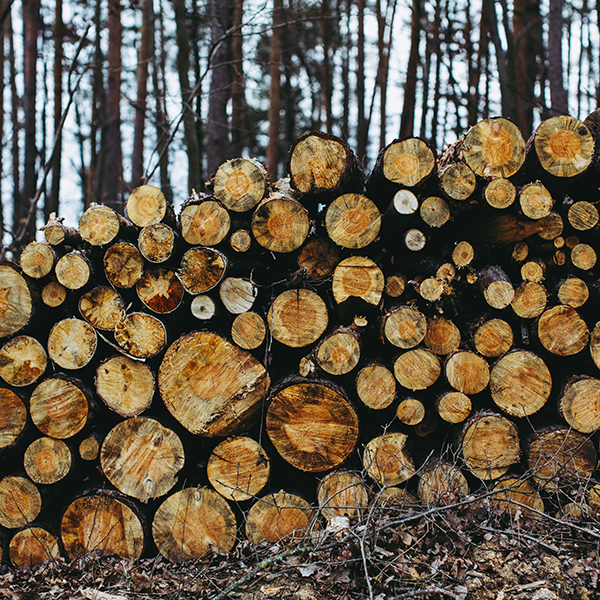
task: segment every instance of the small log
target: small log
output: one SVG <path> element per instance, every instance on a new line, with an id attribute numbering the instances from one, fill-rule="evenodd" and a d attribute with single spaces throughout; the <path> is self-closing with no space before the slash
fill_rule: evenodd
<path id="1" fill-rule="evenodd" d="M 410 426 L 415 426 L 422 422 L 425 417 L 425 408 L 421 401 L 414 398 L 404 398 L 398 405 L 396 409 L 396 416 L 401 423 Z"/>
<path id="2" fill-rule="evenodd" d="M 224 275 L 227 262 L 225 256 L 217 250 L 210 248 L 199 248 L 189 249 L 182 258 L 179 270 L 179 276 L 187 292 L 193 295 L 202 294 L 212 289 L 219 284 Z"/>
<path id="3" fill-rule="evenodd" d="M 237 502 L 248 500 L 256 496 L 266 486 L 270 473 L 270 461 L 264 449 L 253 439 L 245 436 L 240 436 L 227 439 L 219 444 L 210 454 L 207 465 L 207 476 L 214 489 L 227 500 Z"/>
<path id="4" fill-rule="evenodd" d="M 378 305 L 382 297 L 385 284 L 385 278 L 381 270 L 374 261 L 366 257 L 358 256 L 352 256 L 343 260 L 335 267 L 332 284 L 332 292 L 336 303 L 341 304 L 350 298 L 358 298 L 370 305 Z"/>
<path id="5" fill-rule="evenodd" d="M 458 268 L 463 268 L 469 265 L 473 261 L 475 254 L 474 248 L 468 241 L 462 241 L 457 244 L 452 253 L 452 260 L 454 264 Z"/>
<path id="6" fill-rule="evenodd" d="M 25 428 L 27 421 L 27 409 L 20 397 L 16 395 L 13 391 L 6 388 L 0 388 L 0 450 L 13 446 L 18 440 Z"/>
<path id="7" fill-rule="evenodd" d="M 9 557 L 13 566 L 18 567 L 22 567 L 33 568 L 47 562 L 52 562 L 60 557 L 60 550 L 57 537 L 45 529 L 38 526 L 32 526 L 18 532 L 12 537 L 9 546 Z"/>
<path id="8" fill-rule="evenodd" d="M 547 302 L 547 294 L 546 289 L 542 284 L 529 281 L 522 284 L 515 292 L 513 299 L 511 303 L 513 310 L 518 317 L 525 319 L 529 319 L 536 318 L 542 314 L 545 309 Z"/>
<path id="9" fill-rule="evenodd" d="M 428 277 L 419 283 L 417 290 L 420 296 L 425 300 L 429 302 L 434 302 L 440 299 L 444 291 L 444 287 L 443 282 L 434 277 Z"/>
<path id="10" fill-rule="evenodd" d="M 146 270 L 136 285 L 136 291 L 139 298 L 144 305 L 150 310 L 158 314 L 168 314 L 174 312 L 181 304 L 183 300 L 185 290 L 183 285 L 173 270 L 162 267 L 155 268 Z"/>
<path id="11" fill-rule="evenodd" d="M 435 196 L 430 196 L 423 200 L 420 207 L 419 212 L 421 219 L 430 227 L 436 229 L 441 227 L 447 223 L 450 219 L 451 214 L 449 206 L 442 198 Z"/>
<path id="12" fill-rule="evenodd" d="M 600 380 L 586 376 L 577 376 L 570 379 L 561 391 L 558 401 L 558 411 L 568 424 L 577 431 L 587 434 L 597 431 L 600 427 Z"/>
<path id="13" fill-rule="evenodd" d="M 511 421 L 504 417 L 494 413 L 484 411 L 476 413 L 469 418 L 464 425 L 458 439 L 459 451 L 468 470 L 482 480 L 490 480 L 499 478 L 507 472 L 511 465 L 516 464 L 520 457 L 520 445 L 518 429 Z"/>
<path id="14" fill-rule="evenodd" d="M 138 238 L 138 248 L 143 257 L 150 262 L 155 263 L 162 263 L 168 260 L 172 256 L 175 246 L 175 233 L 169 226 L 163 223 L 156 223 L 145 226 L 140 232 Z"/>
<path id="15" fill-rule="evenodd" d="M 566 115 L 561 115 L 544 120 L 538 127 L 534 134 L 535 151 L 541 167 L 552 176 L 559 177 L 573 177 L 582 173 L 587 169 L 591 162 L 594 149 L 594 140 L 588 128 L 579 120 Z"/>
<path id="16" fill-rule="evenodd" d="M 471 128 L 465 137 L 461 147 L 463 158 L 471 169 L 479 176 L 490 179 L 502 177 L 507 178 L 516 174 L 524 163 L 526 146 L 520 130 L 517 126 L 507 119 L 503 118 L 488 118 L 480 121 Z"/>
<path id="17" fill-rule="evenodd" d="M 49 358 L 61 368 L 72 370 L 81 369 L 89 363 L 95 354 L 98 342 L 96 330 L 88 323 L 76 318 L 62 319 L 54 325 L 50 332 L 47 345 Z"/>
<path id="18" fill-rule="evenodd" d="M 418 498 L 411 493 L 404 487 L 391 486 L 382 488 L 371 504 L 379 510 L 384 509 L 386 513 L 397 515 L 399 511 L 405 511 L 417 506 L 420 504 Z"/>
<path id="19" fill-rule="evenodd" d="M 306 242 L 301 249 L 298 256 L 298 266 L 305 271 L 307 276 L 312 279 L 322 279 L 331 275 L 339 262 L 339 253 L 337 248 L 333 242 L 327 238 L 314 238 Z"/>
<path id="20" fill-rule="evenodd" d="M 113 241 L 119 234 L 122 236 L 135 230 L 133 224 L 108 206 L 102 205 L 93 205 L 84 212 L 79 221 L 79 232 L 83 240 L 93 246 L 103 246 Z"/>
<path id="21" fill-rule="evenodd" d="M 358 441 L 359 425 L 357 413 L 349 401 L 334 388 L 320 382 L 309 382 L 289 385 L 277 393 L 271 400 L 266 416 L 266 427 L 268 435 L 279 454 L 293 467 L 306 472 L 322 472 L 340 466 L 354 450 Z"/>
<path id="22" fill-rule="evenodd" d="M 51 308 L 56 308 L 62 305 L 67 296 L 67 290 L 63 285 L 56 281 L 49 281 L 44 287 L 41 294 L 42 300 L 45 305 Z"/>
<path id="23" fill-rule="evenodd" d="M 144 261 L 137 247 L 130 243 L 126 242 L 113 244 L 105 253 L 103 260 L 105 274 L 109 283 L 116 287 L 125 288 L 132 288 L 140 279 L 144 271 Z"/>
<path id="24" fill-rule="evenodd" d="M 251 309 L 258 295 L 258 286 L 250 279 L 235 277 L 227 277 L 221 283 L 219 287 L 219 296 L 223 304 L 228 311 L 233 314 L 238 315 L 248 311 Z"/>
<path id="25" fill-rule="evenodd" d="M 290 175 L 290 185 L 301 195 L 311 194 L 340 195 L 345 192 L 352 192 L 362 188 L 363 177 L 358 160 L 348 145 L 339 138 L 317 131 L 306 134 L 295 140 L 290 149 L 290 157 L 287 171 Z"/>
<path id="26" fill-rule="evenodd" d="M 577 268 L 584 271 L 590 271 L 596 265 L 597 259 L 597 254 L 593 247 L 588 244 L 583 243 L 579 243 L 571 250 L 570 259 L 572 264 Z"/>
<path id="27" fill-rule="evenodd" d="M 268 312 L 267 323 L 273 337 L 282 344 L 294 348 L 304 347 L 313 343 L 322 335 L 328 325 L 328 312 L 324 301 L 315 293 L 307 289 L 291 289 L 280 294 L 273 302 Z"/>
<path id="28" fill-rule="evenodd" d="M 479 273 L 479 279 L 485 300 L 492 308 L 501 309 L 508 307 L 511 303 L 514 297 L 514 289 L 510 280 L 502 268 L 498 266 L 487 266 Z"/>
<path id="29" fill-rule="evenodd" d="M 80 443 L 78 447 L 79 455 L 82 460 L 87 461 L 94 461 L 98 458 L 100 451 L 101 445 L 101 441 L 97 435 L 92 435 L 83 439 Z"/>
<path id="30" fill-rule="evenodd" d="M 436 355 L 429 351 L 418 347 L 417 349 L 409 350 L 400 355 L 396 360 L 394 364 L 394 373 L 397 380 L 404 388 L 414 391 L 426 389 L 434 384 L 438 379 L 441 373 L 441 368 L 439 360 Z"/>
<path id="31" fill-rule="evenodd" d="M 528 351 L 515 350 L 504 355 L 492 368 L 490 382 L 490 392 L 493 400 L 502 411 L 512 416 L 523 417 L 536 413 L 545 405 L 550 395 L 552 387 L 552 375 L 545 362 L 537 355 Z"/>
<path id="32" fill-rule="evenodd" d="M 527 243 L 521 241 L 515 243 L 511 256 L 511 257 L 515 262 L 520 263 L 525 261 L 529 255 L 529 247 Z"/>
<path id="33" fill-rule="evenodd" d="M 525 186 L 520 190 L 519 199 L 520 206 L 523 214 L 531 219 L 536 220 L 546 217 L 550 214 L 553 207 L 554 201 L 548 189 L 541 182 L 535 182 Z"/>
<path id="34" fill-rule="evenodd" d="M 526 262 L 522 265 L 520 270 L 523 281 L 528 282 L 532 282 L 539 283 L 543 281 L 545 277 L 546 267 L 545 263 L 537 260 L 532 260 Z"/>
<path id="35" fill-rule="evenodd" d="M 597 453 L 593 442 L 588 437 L 565 426 L 551 426 L 534 432 L 533 437 L 527 442 L 526 458 L 528 467 L 536 484 L 546 492 L 552 493 L 574 486 L 578 488 L 590 479 L 598 463 Z"/>
<path id="36" fill-rule="evenodd" d="M 133 360 L 125 356 L 117 355 L 101 363 L 96 370 L 95 383 L 96 392 L 109 409 L 126 418 L 136 416 L 145 411 L 151 404 L 156 387 L 154 373 L 145 363 Z"/>
<path id="37" fill-rule="evenodd" d="M 52 247 L 45 243 L 35 242 L 31 242 L 23 249 L 19 258 L 19 264 L 24 274 L 32 278 L 37 279 L 43 278 L 51 272 L 56 260 L 56 255 Z"/>
<path id="38" fill-rule="evenodd" d="M 416 435 L 422 438 L 428 436 L 436 431 L 439 423 L 439 420 L 436 412 L 431 410 L 426 409 L 425 414 L 422 420 L 414 427 L 414 431 Z"/>
<path id="39" fill-rule="evenodd" d="M 151 225 L 160 223 L 167 214 L 167 201 L 165 196 L 162 191 L 154 186 L 146 184 L 135 188 L 130 194 L 126 202 L 126 210 L 127 216 L 132 223 L 141 228 Z"/>
<path id="40" fill-rule="evenodd" d="M 79 232 L 77 229 L 64 225 L 64 218 L 57 218 L 54 212 L 51 214 L 47 223 L 42 229 L 47 243 L 53 246 L 63 245 L 73 247 L 78 246 L 81 242 L 81 237 Z"/>
<path id="41" fill-rule="evenodd" d="M 359 342 L 356 336 L 346 331 L 341 330 L 332 333 L 320 341 L 316 349 L 315 356 L 316 361 L 320 368 L 331 375 L 343 375 L 348 373 L 354 369 L 358 363 L 360 359 L 361 350 Z"/>
<path id="42" fill-rule="evenodd" d="M 29 445 L 24 454 L 23 462 L 26 473 L 33 482 L 37 484 L 50 485 L 58 482 L 67 476 L 71 468 L 73 460 L 71 451 L 64 441 L 48 437 L 43 437 L 37 439 Z"/>
<path id="43" fill-rule="evenodd" d="M 96 494 L 79 498 L 69 504 L 63 515 L 61 523 L 61 538 L 67 555 L 70 560 L 83 557 L 91 553 L 100 553 L 119 556 L 124 559 L 138 559 L 142 554 L 145 543 L 145 537 L 142 523 L 135 511 L 123 501 L 116 497 L 105 495 Z"/>
<path id="44" fill-rule="evenodd" d="M 531 482 L 525 479 L 513 477 L 509 477 L 498 482 L 493 489 L 493 494 L 490 502 L 492 509 L 515 516 L 522 513 L 532 518 L 539 518 L 539 513 L 544 513 L 544 503 L 539 493 L 534 487 Z"/>
<path id="45" fill-rule="evenodd" d="M 590 350 L 590 354 L 596 366 L 600 369 L 600 322 L 595 326 L 590 338 L 590 342 L 589 344 Z"/>
<path id="46" fill-rule="evenodd" d="M 509 351 L 513 344 L 514 338 L 512 328 L 506 321 L 497 318 L 486 321 L 478 327 L 473 336 L 473 342 L 476 349 L 479 353 L 486 357 L 497 357 Z"/>
<path id="47" fill-rule="evenodd" d="M 450 320 L 437 316 L 427 320 L 427 328 L 425 336 L 423 340 L 428 349 L 438 355 L 444 356 L 452 353 L 459 349 L 461 341 L 460 329 Z"/>
<path id="48" fill-rule="evenodd" d="M 452 504 L 466 497 L 469 493 L 469 486 L 467 480 L 460 470 L 456 466 L 437 460 L 432 460 L 422 467 L 419 471 L 418 495 L 421 502 L 425 506 Z"/>
<path id="49" fill-rule="evenodd" d="M 472 405 L 470 398 L 462 392 L 452 391 L 443 394 L 436 399 L 436 408 L 439 415 L 443 420 L 449 423 L 454 424 L 460 423 L 466 420 L 471 415 Z"/>
<path id="50" fill-rule="evenodd" d="M 379 484 L 385 486 L 395 486 L 411 478 L 415 473 L 414 463 L 406 447 L 408 436 L 403 433 L 390 431 L 369 441 L 365 447 L 363 458 L 363 466 L 368 475 Z"/>
<path id="51" fill-rule="evenodd" d="M 328 206 L 325 218 L 325 224 L 329 237 L 340 246 L 354 250 L 364 248 L 373 242 L 378 236 L 381 224 L 381 215 L 374 202 L 362 194 L 345 194 L 333 200 Z"/>
<path id="52" fill-rule="evenodd" d="M 181 235 L 188 244 L 192 245 L 215 246 L 225 239 L 230 230 L 231 220 L 227 209 L 212 197 L 203 194 L 199 196 L 195 195 L 183 205 L 179 217 Z"/>
<path id="53" fill-rule="evenodd" d="M 408 349 L 413 348 L 420 344 L 424 339 L 427 333 L 428 324 L 425 315 L 415 308 L 408 306 L 400 306 L 388 312 L 384 317 L 383 332 L 386 340 L 395 346 L 402 349 Z"/>
<path id="54" fill-rule="evenodd" d="M 124 494 L 144 502 L 165 495 L 177 482 L 177 474 L 184 466 L 184 449 L 179 437 L 174 431 L 163 426 L 156 420 L 145 417 L 134 417 L 123 421 L 114 426 L 106 436 L 102 445 L 100 455 L 100 463 L 102 471 L 111 484 Z"/>
<path id="55" fill-rule="evenodd" d="M 228 554 L 235 544 L 237 524 L 233 512 L 227 502 L 210 488 L 190 487 L 174 493 L 163 502 L 155 513 L 152 524 L 152 535 L 158 551 L 168 560 L 175 563 L 199 559 L 207 553 Z"/>
<path id="56" fill-rule="evenodd" d="M 563 233 L 564 225 L 562 217 L 556 212 L 552 211 L 549 215 L 535 222 L 542 227 L 538 233 L 539 237 L 548 241 L 555 241 L 555 245 L 562 233 Z"/>
<path id="57" fill-rule="evenodd" d="M 401 296 L 404 292 L 406 288 L 406 279 L 403 275 L 397 274 L 393 274 L 385 278 L 385 282 L 384 289 L 386 295 L 393 298 L 397 298 Z"/>
<path id="58" fill-rule="evenodd" d="M 393 403 L 396 393 L 396 382 L 394 376 L 390 370 L 384 366 L 379 364 L 372 364 L 361 369 L 356 378 L 356 387 L 357 393 L 360 399 L 366 406 L 375 410 L 381 410 L 387 408 Z"/>
<path id="59" fill-rule="evenodd" d="M 214 317 L 216 313 L 216 305 L 210 296 L 203 294 L 195 296 L 192 301 L 190 307 L 190 311 L 195 318 L 202 321 L 207 321 Z"/>
<path id="60" fill-rule="evenodd" d="M 580 316 L 576 310 L 568 306 L 560 305 L 545 310 L 539 319 L 537 331 L 540 342 L 550 353 L 560 356 L 570 356 L 578 353 L 587 346 L 589 339 L 589 333 L 586 322 Z"/>
<path id="61" fill-rule="evenodd" d="M 33 383 L 39 379 L 46 370 L 47 362 L 47 356 L 43 346 L 34 338 L 29 336 L 18 336 L 7 341 L 0 349 L 0 377 L 8 384 L 14 387 L 24 387 Z"/>
<path id="62" fill-rule="evenodd" d="M 467 165 L 462 163 L 458 163 L 447 166 L 439 172 L 439 182 L 440 188 L 446 197 L 455 201 L 464 201 L 472 196 L 476 188 L 477 183 L 474 171 Z"/>
<path id="63" fill-rule="evenodd" d="M 436 271 L 436 278 L 441 281 L 444 285 L 448 285 L 453 282 L 456 276 L 456 271 L 455 266 L 451 263 L 447 262 L 442 264 Z"/>
<path id="64" fill-rule="evenodd" d="M 22 528 L 35 520 L 38 516 L 41 510 L 42 502 L 40 494 L 36 486 L 28 478 L 17 476 L 6 476 L 0 482 L 0 525 L 9 529 Z"/>
<path id="65" fill-rule="evenodd" d="M 260 245 L 270 251 L 280 253 L 289 253 L 301 247 L 308 235 L 310 226 L 310 221 L 307 210 L 291 196 L 283 193 L 273 193 L 270 197 L 259 205 L 252 216 L 251 228 L 253 236 Z"/>
<path id="66" fill-rule="evenodd" d="M 329 522 L 336 517 L 344 517 L 353 518 L 360 517 L 368 506 L 368 494 L 367 489 L 361 477 L 356 473 L 348 471 L 335 471 L 325 476 L 319 483 L 317 490 L 317 499 L 321 513 Z"/>
<path id="67" fill-rule="evenodd" d="M 120 347 L 126 352 L 135 358 L 146 359 L 155 356 L 165 348 L 167 341 L 167 331 L 164 323 L 157 318 L 151 315 L 139 312 L 135 312 L 128 315 L 115 326 L 114 335 L 115 340 Z"/>
<path id="68" fill-rule="evenodd" d="M 88 419 L 90 408 L 87 396 L 83 389 L 83 385 L 77 380 L 56 377 L 43 380 L 32 392 L 29 406 L 31 418 L 34 424 L 44 435 L 58 439 L 65 439 L 70 438 L 83 429 Z"/>
<path id="69" fill-rule="evenodd" d="M 253 209 L 263 198 L 266 194 L 268 189 L 268 178 L 267 173 L 263 165 L 254 159 L 242 158 L 235 158 L 225 162 L 217 169 L 213 183 L 213 191 L 216 198 L 225 205 L 227 209 L 236 212 L 245 212 Z"/>
<path id="70" fill-rule="evenodd" d="M 113 331 L 115 327 L 125 316 L 125 304 L 121 296 L 112 287 L 106 286 L 98 286 L 82 295 L 79 301 L 79 311 L 83 318 L 95 328 L 106 331 Z"/>
<path id="71" fill-rule="evenodd" d="M 575 309 L 579 308 L 585 304 L 589 297 L 589 290 L 587 284 L 582 279 L 575 277 L 570 277 L 561 282 L 558 291 L 558 298 L 560 303 Z"/>
<path id="72" fill-rule="evenodd" d="M 266 334 L 266 326 L 262 317 L 255 312 L 249 311 L 237 315 L 232 325 L 231 333 L 232 339 L 237 345 L 246 350 L 253 350 L 259 347 L 264 341 Z"/>
<path id="73" fill-rule="evenodd" d="M 417 213 L 419 209 L 419 201 L 415 193 L 407 189 L 399 189 L 394 195 L 390 204 L 384 214 L 384 220 L 391 223 L 392 227 L 397 228 L 403 223 L 403 218 Z"/>
<path id="74" fill-rule="evenodd" d="M 76 250 L 63 255 L 56 263 L 55 272 L 57 281 L 66 288 L 72 290 L 77 290 L 82 288 L 89 282 L 92 272 L 91 263 L 84 254 Z"/>
<path id="75" fill-rule="evenodd" d="M 234 252 L 241 253 L 247 252 L 251 248 L 252 242 L 252 238 L 251 231 L 247 229 L 238 229 L 231 234 L 229 241 L 231 247 Z"/>
<path id="76" fill-rule="evenodd" d="M 262 403 L 270 384 L 270 378 L 263 365 L 247 352 L 228 342 L 216 334 L 208 332 L 193 332 L 180 338 L 167 349 L 158 372 L 159 390 L 164 404 L 174 417 L 187 429 L 193 433 L 213 437 L 237 434 L 251 427 L 259 417 Z"/>
<path id="77" fill-rule="evenodd" d="M 447 360 L 445 366 L 445 373 L 448 383 L 456 390 L 465 394 L 477 394 L 481 392 L 487 387 L 490 380 L 490 372 L 489 367 L 484 358 L 470 351 L 458 351 L 451 355 Z"/>
<path id="78" fill-rule="evenodd" d="M 246 536 L 252 544 L 257 545 L 263 542 L 278 543 L 282 542 L 291 543 L 298 540 L 309 533 L 311 529 L 316 528 L 315 518 L 316 511 L 308 502 L 298 495 L 281 491 L 266 496 L 258 500 L 249 510 L 246 516 Z"/>
<path id="79" fill-rule="evenodd" d="M 575 229 L 581 231 L 587 231 L 593 229 L 598 224 L 600 217 L 598 210 L 595 205 L 585 201 L 578 201 L 571 205 L 568 211 L 568 219 L 571 226 Z"/>
<path id="80" fill-rule="evenodd" d="M 33 311 L 33 297 L 25 278 L 19 273 L 15 265 L 8 263 L 1 263 L 0 268 L 0 338 L 13 335 L 22 329 L 30 322 Z"/>
<path id="81" fill-rule="evenodd" d="M 488 205 L 496 209 L 505 209 L 511 206 L 515 201 L 517 192 L 515 187 L 510 180 L 503 178 L 497 178 L 488 183 L 484 190 L 484 198 Z"/>
<path id="82" fill-rule="evenodd" d="M 403 238 L 403 242 L 405 247 L 412 252 L 417 252 L 423 250 L 427 242 L 427 238 L 423 232 L 419 229 L 415 228 L 411 228 L 405 232 Z"/>

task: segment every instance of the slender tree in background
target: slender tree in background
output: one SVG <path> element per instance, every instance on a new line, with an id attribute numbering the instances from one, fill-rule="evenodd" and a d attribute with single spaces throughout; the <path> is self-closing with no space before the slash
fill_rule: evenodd
<path id="1" fill-rule="evenodd" d="M 4 140 L 4 121 L 5 115 L 4 106 L 4 102 L 0 100 L 0 261 L 4 258 L 3 246 L 4 232 L 4 209 L 2 197 L 4 169 L 3 168 Z M 4 100 L 4 95 L 5 83 L 4 79 L 5 47 L 5 23 L 8 12 L 5 15 L 7 0 L 0 0 L 0 48 L 1 52 L 0 67 L 0 99 Z"/>
<path id="2" fill-rule="evenodd" d="M 412 7 L 410 52 L 409 53 L 404 90 L 404 97 L 399 134 L 401 138 L 412 135 L 414 131 L 414 119 L 417 95 L 416 91 L 417 81 L 417 71 L 420 57 L 419 48 L 421 40 L 421 18 L 422 2 L 419 0 L 413 0 Z"/>
<path id="3" fill-rule="evenodd" d="M 357 109 L 357 143 L 356 150 L 359 160 L 366 162 L 368 135 L 368 126 L 365 111 L 365 37 L 364 23 L 365 17 L 365 0 L 357 0 L 358 14 L 357 64 L 356 67 L 356 87 Z"/>
<path id="4" fill-rule="evenodd" d="M 568 109 L 567 104 L 567 94 L 564 86 L 563 71 L 563 60 L 562 56 L 563 46 L 563 19 L 562 15 L 563 5 L 563 0 L 550 0 L 549 13 L 548 50 L 548 79 L 549 83 L 552 114 L 558 115 L 567 113 Z"/>
<path id="5" fill-rule="evenodd" d="M 247 109 L 245 97 L 245 82 L 243 64 L 243 31 L 242 27 L 244 7 L 243 0 L 234 0 L 232 23 L 231 50 L 232 83 L 231 90 L 232 105 L 231 118 L 231 154 L 235 156 L 241 156 L 247 139 L 246 113 Z"/>
<path id="6" fill-rule="evenodd" d="M 322 0 L 321 6 L 320 29 L 323 53 L 321 80 L 321 87 L 325 117 L 325 126 L 327 133 L 331 134 L 333 130 L 332 101 L 332 90 L 333 86 L 332 77 L 331 54 L 331 39 L 332 15 L 329 0 Z"/>
<path id="7" fill-rule="evenodd" d="M 267 171 L 273 180 L 278 179 L 279 145 L 279 122 L 280 100 L 281 44 L 282 20 L 282 0 L 273 0 L 272 19 L 272 32 L 271 36 L 269 62 L 270 84 L 270 93 L 269 97 L 270 101 L 268 117 L 269 121 L 268 143 L 266 155 L 267 163 Z"/>

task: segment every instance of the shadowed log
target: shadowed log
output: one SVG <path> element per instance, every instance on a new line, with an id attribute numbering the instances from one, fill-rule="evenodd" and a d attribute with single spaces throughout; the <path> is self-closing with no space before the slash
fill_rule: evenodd
<path id="1" fill-rule="evenodd" d="M 422 504 L 425 506 L 451 504 L 460 500 L 468 495 L 469 491 L 469 486 L 465 477 L 457 467 L 438 460 L 433 460 L 419 470 L 419 477 L 418 494 Z"/>
<path id="2" fill-rule="evenodd" d="M 91 435 L 81 441 L 78 448 L 79 454 L 82 460 L 89 461 L 95 461 L 99 455 L 101 445 L 101 441 L 97 435 Z"/>
<path id="3" fill-rule="evenodd" d="M 315 238 L 307 241 L 301 249 L 298 256 L 298 263 L 299 267 L 305 270 L 308 277 L 312 279 L 321 279 L 330 276 L 339 262 L 339 252 L 335 245 L 330 239 L 324 238 Z"/>
<path id="4" fill-rule="evenodd" d="M 27 409 L 22 400 L 13 391 L 6 388 L 0 388 L 0 450 L 10 447 L 15 444 L 24 430 L 27 422 Z"/>
<path id="5" fill-rule="evenodd" d="M 415 471 L 413 460 L 406 450 L 407 435 L 399 432 L 386 432 L 385 434 L 372 439 L 366 444 L 363 456 L 363 466 L 369 476 L 378 483 L 385 486 L 393 486 L 408 480 L 414 475 Z"/>
<path id="6" fill-rule="evenodd" d="M 1 263 L 0 269 L 0 338 L 13 335 L 19 331 L 28 324 L 32 316 L 33 308 L 33 300 L 31 292 L 25 279 L 18 271 L 15 265 L 8 263 Z"/>
<path id="7" fill-rule="evenodd" d="M 320 482 L 317 488 L 317 499 L 321 513 L 329 521 L 338 516 L 346 516 L 350 518 L 360 517 L 368 505 L 368 494 L 367 489 L 362 479 L 358 474 L 348 471 L 335 471 L 325 476 Z"/>
<path id="8" fill-rule="evenodd" d="M 198 294 L 202 294 L 214 288 L 221 280 L 224 275 L 227 262 L 224 255 L 220 252 L 211 248 L 199 248 L 189 249 L 184 255 L 181 261 L 179 272 L 179 276 L 187 292 L 194 295 Z"/>
<path id="9" fill-rule="evenodd" d="M 60 550 L 57 537 L 45 529 L 37 526 L 33 526 L 20 531 L 13 536 L 9 545 L 9 555 L 11 563 L 16 567 L 26 567 L 33 568 L 45 562 L 51 562 L 60 557 Z"/>
<path id="10" fill-rule="evenodd" d="M 246 229 L 239 229 L 231 234 L 229 241 L 231 247 L 235 252 L 239 253 L 243 253 L 248 251 L 251 247 L 253 238 L 250 230 Z"/>
<path id="11" fill-rule="evenodd" d="M 37 488 L 29 479 L 18 476 L 6 476 L 0 482 L 0 525 L 9 529 L 21 528 L 34 521 L 40 513 L 42 502 L 40 494 Z"/>
<path id="12" fill-rule="evenodd" d="M 544 504 L 539 493 L 533 486 L 530 481 L 515 477 L 511 477 L 498 482 L 494 488 L 490 502 L 492 509 L 515 516 L 519 512 L 533 518 L 539 518 L 539 513 L 544 513 Z"/>

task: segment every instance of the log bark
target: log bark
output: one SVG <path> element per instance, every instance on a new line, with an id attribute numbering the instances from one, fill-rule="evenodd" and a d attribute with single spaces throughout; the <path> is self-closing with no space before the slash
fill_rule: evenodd
<path id="1" fill-rule="evenodd" d="M 9 385 L 17 388 L 27 386 L 35 382 L 42 376 L 46 369 L 47 363 L 47 356 L 43 346 L 34 338 L 30 336 L 19 336 L 11 339 L 4 344 L 0 349 L 0 377 Z"/>

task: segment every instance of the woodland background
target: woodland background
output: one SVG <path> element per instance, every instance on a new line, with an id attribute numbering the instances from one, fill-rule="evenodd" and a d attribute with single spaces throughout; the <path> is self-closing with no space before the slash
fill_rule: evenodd
<path id="1" fill-rule="evenodd" d="M 0 0 L 0 44 L 3 50 L 0 72 L 1 159 L 0 164 L 0 227 L 4 233 L 2 254 L 11 254 L 36 237 L 36 231 L 53 211 L 76 219 L 91 202 L 105 203 L 121 212 L 130 190 L 143 183 L 153 183 L 178 205 L 193 188 L 201 192 L 222 161 L 247 154 L 264 161 L 272 178 L 283 176 L 290 142 L 307 130 L 323 130 L 347 139 L 368 170 L 381 147 L 401 136 L 418 135 L 439 151 L 483 117 L 502 115 L 518 124 L 526 138 L 541 120 L 564 112 L 581 119 L 597 107 L 600 96 L 600 32 L 597 1 L 585 0 L 271 0 Z"/>

